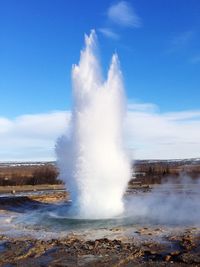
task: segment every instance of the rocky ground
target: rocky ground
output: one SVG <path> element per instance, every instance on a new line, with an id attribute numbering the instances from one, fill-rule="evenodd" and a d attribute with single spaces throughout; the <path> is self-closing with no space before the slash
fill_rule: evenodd
<path id="1" fill-rule="evenodd" d="M 0 238 L 0 266 L 50 266 L 54 267 L 63 266 L 138 266 L 171 266 L 172 263 L 175 266 L 200 266 L 200 235 L 195 233 L 195 229 L 191 229 L 180 235 L 174 235 L 170 236 L 161 242 L 157 242 L 143 241 L 138 244 L 138 240 L 134 243 L 134 238 L 128 241 L 124 241 L 117 239 L 111 240 L 107 238 L 104 238 L 92 240 L 84 240 L 73 235 L 62 239 L 40 240 L 32 238 L 11 238 L 1 235 Z"/>
<path id="2" fill-rule="evenodd" d="M 130 226 L 125 229 L 122 227 L 115 227 L 105 230 L 103 235 L 103 228 L 100 233 L 94 230 L 90 234 L 78 233 L 70 233 L 63 236 L 58 236 L 58 238 L 44 238 L 44 236 L 25 235 L 13 236 L 2 232 L 0 224 L 0 266 L 4 267 L 21 266 L 50 266 L 54 267 L 63 266 L 97 266 L 165 266 L 200 266 L 200 227 L 171 228 L 161 227 L 157 228 L 152 226 L 148 227 L 136 226 Z M 43 194 L 30 196 L 12 197 L 0 197 L 0 215 L 12 211 L 11 208 L 26 204 L 30 204 L 37 209 L 39 203 L 48 204 L 64 200 L 66 197 L 66 192 L 56 192 L 49 194 Z"/>

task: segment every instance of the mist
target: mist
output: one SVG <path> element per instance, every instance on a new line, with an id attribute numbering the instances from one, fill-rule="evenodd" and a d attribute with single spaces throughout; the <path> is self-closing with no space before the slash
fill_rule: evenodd
<path id="1" fill-rule="evenodd" d="M 156 185 L 150 192 L 141 193 L 133 195 L 127 197 L 126 204 L 126 216 L 134 217 L 134 221 L 142 224 L 146 224 L 175 225 L 200 225 L 200 219 L 200 179 L 195 180 L 187 176 L 181 175 L 177 181 L 169 177 L 168 182 L 160 185 Z"/>

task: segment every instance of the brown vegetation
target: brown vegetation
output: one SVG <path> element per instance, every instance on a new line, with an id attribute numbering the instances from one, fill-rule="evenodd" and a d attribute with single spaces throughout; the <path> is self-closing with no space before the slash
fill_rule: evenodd
<path id="1" fill-rule="evenodd" d="M 41 165 L 31 165 L 7 166 L 1 166 L 0 169 L 0 186 L 5 186 L 26 185 L 31 185 L 50 184 L 59 184 L 62 182 L 61 181 L 57 179 L 58 175 L 58 172 L 54 164 L 43 164 Z"/>
<path id="2" fill-rule="evenodd" d="M 142 161 L 135 161 L 133 168 L 133 178 L 130 183 L 137 182 L 143 184 L 159 184 L 168 181 L 168 180 L 178 182 L 179 176 L 188 176 L 193 179 L 196 179 L 200 177 L 200 161 L 185 160 L 187 161 L 152 161 L 144 160 Z M 60 184 L 63 182 L 58 179 L 58 170 L 54 162 L 49 163 L 27 164 L 26 163 L 16 164 L 0 164 L 0 186 L 30 185 L 51 184 Z"/>
<path id="3" fill-rule="evenodd" d="M 200 161 L 197 162 L 188 160 L 186 161 L 183 160 L 181 161 L 137 161 L 134 166 L 135 174 L 136 172 L 135 179 L 132 181 L 139 181 L 144 184 L 158 184 L 163 183 L 168 181 L 173 182 L 173 181 L 177 183 L 180 179 L 180 177 L 189 177 L 192 179 L 196 179 L 200 178 Z"/>

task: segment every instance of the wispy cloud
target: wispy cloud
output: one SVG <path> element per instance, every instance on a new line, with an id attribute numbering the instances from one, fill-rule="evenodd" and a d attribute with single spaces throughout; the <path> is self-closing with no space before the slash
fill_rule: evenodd
<path id="1" fill-rule="evenodd" d="M 116 31 L 118 25 L 118 31 L 119 33 L 119 26 L 124 27 L 135 28 L 139 28 L 142 24 L 141 19 L 136 13 L 134 9 L 129 2 L 125 1 L 119 1 L 108 8 L 106 13 L 107 19 L 107 20 L 104 27 L 99 28 L 99 32 L 101 32 L 105 37 L 110 38 L 114 40 L 119 40 L 120 38 L 120 34 L 118 33 Z"/>
<path id="2" fill-rule="evenodd" d="M 111 29 L 109 28 L 100 28 L 99 31 L 100 32 L 105 36 L 112 39 L 113 39 L 117 40 L 121 37 Z"/>
<path id="3" fill-rule="evenodd" d="M 194 35 L 194 32 L 192 31 L 186 31 L 184 32 L 179 34 L 172 39 L 172 44 L 176 46 L 180 46 L 188 44 L 190 42 Z"/>
<path id="4" fill-rule="evenodd" d="M 141 27 L 142 24 L 141 19 L 136 13 L 132 6 L 127 2 L 125 1 L 121 1 L 111 6 L 110 6 L 107 13 L 109 20 L 116 24 L 126 27 Z"/>
<path id="5" fill-rule="evenodd" d="M 192 57 L 190 61 L 191 63 L 196 64 L 200 63 L 200 55 L 195 55 L 197 56 Z"/>
<path id="6" fill-rule="evenodd" d="M 128 110 L 125 125 L 126 146 L 132 154 L 134 158 L 140 159 L 171 158 L 182 158 L 199 157 L 200 145 L 200 110 L 191 110 L 179 112 L 175 112 L 161 113 L 156 105 L 149 103 L 139 103 L 131 102 L 128 106 Z M 0 118 L 0 160 L 50 160 L 54 159 L 54 148 L 56 140 L 62 134 L 67 133 L 69 129 L 70 111 L 57 111 L 45 114 L 23 115 L 11 120 L 3 117 Z"/>
<path id="7" fill-rule="evenodd" d="M 195 35 L 195 32 L 191 30 L 189 31 L 185 31 L 177 34 L 171 39 L 170 43 L 170 47 L 168 52 L 175 52 L 179 51 L 188 47 L 188 46 L 192 41 Z"/>
<path id="8" fill-rule="evenodd" d="M 177 121 L 177 120 L 179 121 L 184 120 L 182 121 L 186 121 L 188 120 L 192 122 L 192 121 L 196 120 L 200 120 L 200 110 L 191 110 L 189 111 L 172 112 L 165 113 L 165 117 L 169 120 L 171 121 L 173 120 Z"/>
<path id="9" fill-rule="evenodd" d="M 134 111 L 149 112 L 154 112 L 158 111 L 158 107 L 154 104 L 150 103 L 140 103 L 133 101 L 128 104 L 128 108 L 129 112 Z"/>

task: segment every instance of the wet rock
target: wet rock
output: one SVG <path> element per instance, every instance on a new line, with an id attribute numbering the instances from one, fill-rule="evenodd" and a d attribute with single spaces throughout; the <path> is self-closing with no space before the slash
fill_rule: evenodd
<path id="1" fill-rule="evenodd" d="M 176 256 L 180 255 L 181 252 L 179 251 L 174 251 L 169 254 L 172 256 Z"/>
<path id="2" fill-rule="evenodd" d="M 180 255 L 178 259 L 183 262 L 189 264 L 200 264 L 200 254 L 188 253 L 182 253 L 184 254 Z"/>
<path id="3" fill-rule="evenodd" d="M 166 255 L 164 258 L 165 261 L 168 262 L 171 260 L 171 255 Z"/>
<path id="4" fill-rule="evenodd" d="M 4 247 L 1 253 L 1 261 L 0 266 L 4 266 L 9 263 L 18 266 L 30 266 L 34 267 L 39 266 L 47 266 L 51 267 L 60 266 L 85 266 L 89 267 L 114 266 L 139 266 L 140 262 L 145 264 L 141 266 L 167 266 L 173 262 L 173 266 L 182 266 L 191 265 L 198 266 L 200 263 L 200 240 L 198 236 L 186 234 L 186 235 L 169 237 L 166 242 L 155 241 L 147 239 L 142 242 L 143 236 L 138 244 L 136 243 L 134 238 L 129 240 L 125 239 L 120 240 L 116 238 L 112 240 L 104 238 L 93 240 L 85 240 L 78 238 L 74 233 L 65 238 L 60 239 L 40 240 L 22 237 L 16 238 L 11 238 L 1 235 L 1 239 L 4 245 Z M 148 228 L 147 232 L 149 233 L 152 230 Z"/>
<path id="5" fill-rule="evenodd" d="M 144 257 L 145 261 L 150 261 L 148 260 L 155 261 L 161 261 L 163 259 L 162 255 L 156 252 L 157 251 L 152 251 L 146 250 L 148 251 L 144 251 Z"/>

